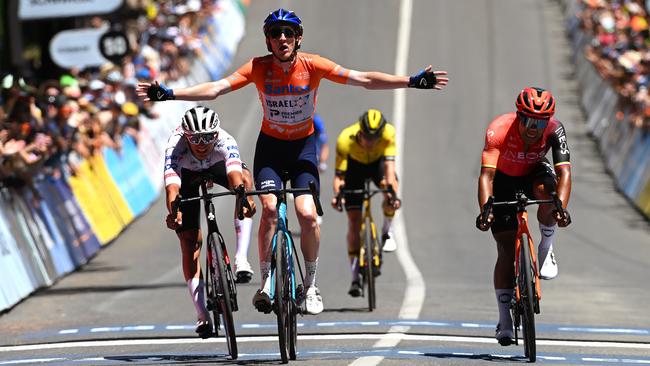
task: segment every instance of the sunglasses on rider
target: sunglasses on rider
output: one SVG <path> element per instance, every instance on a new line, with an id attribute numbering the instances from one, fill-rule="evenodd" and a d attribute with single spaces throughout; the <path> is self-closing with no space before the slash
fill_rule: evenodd
<path id="1" fill-rule="evenodd" d="M 380 135 L 378 134 L 369 134 L 362 132 L 364 131 L 359 131 L 359 134 L 361 138 L 370 142 L 373 142 L 379 139 Z"/>
<path id="2" fill-rule="evenodd" d="M 539 119 L 528 117 L 522 114 L 519 114 L 519 118 L 521 122 L 526 129 L 539 129 L 537 130 L 545 129 L 549 121 L 549 119 Z"/>
<path id="3" fill-rule="evenodd" d="M 268 33 L 271 38 L 276 39 L 280 38 L 281 35 L 284 34 L 286 38 L 294 38 L 296 35 L 295 31 L 290 27 L 275 27 L 270 29 Z"/>
<path id="4" fill-rule="evenodd" d="M 216 141 L 218 136 L 218 132 L 211 132 L 213 133 L 193 134 L 191 135 L 187 134 L 185 135 L 189 143 L 193 145 L 204 144 L 208 144 L 212 143 Z"/>

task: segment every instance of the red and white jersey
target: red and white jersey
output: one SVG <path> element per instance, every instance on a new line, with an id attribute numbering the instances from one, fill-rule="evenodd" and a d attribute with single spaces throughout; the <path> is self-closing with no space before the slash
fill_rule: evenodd
<path id="1" fill-rule="evenodd" d="M 343 84 L 347 83 L 349 70 L 319 55 L 304 53 L 297 53 L 295 61 L 287 74 L 271 55 L 254 58 L 242 66 L 234 73 L 226 78 L 230 84 L 231 90 L 236 90 L 252 82 L 256 85 L 263 110 L 263 117 L 261 131 L 268 135 L 283 140 L 297 140 L 308 136 L 314 132 L 313 120 L 319 84 L 322 78 Z"/>
<path id="2" fill-rule="evenodd" d="M 499 115 L 489 125 L 486 132 L 484 148 L 482 154 L 482 167 L 496 168 L 497 170 L 510 176 L 523 176 L 531 172 L 537 163 L 544 159 L 548 151 L 552 150 L 554 166 L 565 165 L 570 165 L 570 155 L 565 130 L 561 122 L 555 118 L 551 118 L 540 140 L 525 149 L 525 144 L 520 135 L 518 127 L 519 122 L 515 112 Z"/>
<path id="3" fill-rule="evenodd" d="M 218 137 L 213 150 L 210 154 L 207 159 L 201 160 L 197 159 L 191 152 L 187 139 L 183 137 L 183 129 L 179 125 L 170 137 L 165 152 L 165 161 L 164 176 L 165 186 L 172 184 L 181 185 L 181 173 L 183 168 L 192 171 L 200 171 L 208 168 L 221 161 L 225 161 L 226 174 L 235 171 L 242 172 L 242 163 L 237 143 L 235 139 L 224 130 L 220 128 Z"/>

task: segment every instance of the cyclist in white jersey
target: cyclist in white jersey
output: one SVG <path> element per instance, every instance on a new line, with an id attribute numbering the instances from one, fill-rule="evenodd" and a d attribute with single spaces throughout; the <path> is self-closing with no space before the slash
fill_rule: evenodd
<path id="1" fill-rule="evenodd" d="M 208 108 L 199 106 L 187 110 L 180 125 L 169 139 L 166 150 L 164 176 L 168 214 L 166 218 L 167 227 L 176 231 L 181 247 L 183 272 L 198 318 L 196 332 L 202 337 L 208 337 L 213 330 L 205 303 L 203 278 L 199 261 L 202 239 L 199 220 L 200 201 L 193 201 L 181 206 L 176 216 L 172 216 L 172 204 L 179 194 L 183 197 L 198 196 L 200 180 L 195 179 L 201 173 L 206 171 L 210 174 L 212 182 L 229 189 L 244 185 L 246 190 L 251 190 L 253 186 L 251 174 L 241 160 L 238 147 L 234 138 L 220 127 L 220 122 L 216 113 Z M 249 218 L 255 213 L 255 204 L 252 197 L 248 199 L 251 209 L 244 209 L 245 216 Z"/>

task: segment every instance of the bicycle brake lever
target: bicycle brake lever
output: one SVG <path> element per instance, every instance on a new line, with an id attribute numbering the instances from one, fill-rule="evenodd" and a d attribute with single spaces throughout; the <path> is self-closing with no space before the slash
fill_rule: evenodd
<path id="1" fill-rule="evenodd" d="M 316 184 L 312 181 L 310 181 L 309 184 L 309 188 L 315 204 L 316 206 L 317 213 L 319 216 L 323 216 L 323 212 L 318 193 L 316 188 Z"/>

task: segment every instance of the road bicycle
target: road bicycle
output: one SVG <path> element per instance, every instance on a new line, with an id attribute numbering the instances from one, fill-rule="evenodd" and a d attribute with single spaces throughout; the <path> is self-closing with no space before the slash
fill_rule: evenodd
<path id="1" fill-rule="evenodd" d="M 379 243 L 379 239 L 376 225 L 372 216 L 371 204 L 371 200 L 373 196 L 379 193 L 388 193 L 390 198 L 391 202 L 397 199 L 396 195 L 391 185 L 386 188 L 376 189 L 371 189 L 371 179 L 366 179 L 364 185 L 364 189 L 353 189 L 349 190 L 341 186 L 336 199 L 337 208 L 341 210 L 342 197 L 356 195 L 362 196 L 362 223 L 360 231 L 361 244 L 359 251 L 359 265 L 362 276 L 362 288 L 367 288 L 368 306 L 369 311 L 376 309 L 376 296 L 375 277 L 377 277 L 382 263 L 382 249 Z M 365 297 L 366 290 L 363 294 Z"/>
<path id="2" fill-rule="evenodd" d="M 297 314 L 302 315 L 305 295 L 303 271 L 298 257 L 294 255 L 296 249 L 292 234 L 288 227 L 286 198 L 288 193 L 310 193 L 313 197 L 318 215 L 322 217 L 323 213 L 316 186 L 313 181 L 309 181 L 309 188 L 286 188 L 286 180 L 283 180 L 282 189 L 257 190 L 245 192 L 245 196 L 272 194 L 277 197 L 277 222 L 274 234 L 272 238 L 271 270 L 269 275 L 271 279 L 270 297 L 272 301 L 272 309 L 276 314 L 280 352 L 282 363 L 288 363 L 289 359 L 295 360 L 297 355 Z M 297 284 L 295 266 L 297 266 L 301 284 Z M 245 201 L 245 197 L 240 200 Z"/>
<path id="3" fill-rule="evenodd" d="M 515 244 L 515 295 L 511 304 L 511 311 L 514 324 L 515 344 L 519 345 L 518 338 L 518 328 L 522 327 L 525 357 L 529 358 L 530 362 L 536 362 L 536 352 L 535 315 L 540 313 L 541 288 L 539 278 L 539 268 L 533 240 L 528 225 L 528 215 L 526 207 L 530 205 L 552 204 L 564 219 L 566 212 L 562 207 L 562 203 L 555 192 L 551 193 L 552 199 L 540 200 L 530 200 L 521 192 L 516 192 L 515 201 L 494 202 L 494 197 L 490 196 L 483 208 L 480 219 L 485 223 L 493 207 L 503 206 L 516 207 L 518 225 Z"/>
<path id="4" fill-rule="evenodd" d="M 229 354 L 233 360 L 238 358 L 238 353 L 233 313 L 238 310 L 237 295 L 236 287 L 230 259 L 225 242 L 217 224 L 215 210 L 212 199 L 218 197 L 232 195 L 243 197 L 243 185 L 232 191 L 213 193 L 208 193 L 208 183 L 213 180 L 209 172 L 201 172 L 197 178 L 200 183 L 200 195 L 195 197 L 183 198 L 179 195 L 172 205 L 172 215 L 175 216 L 180 205 L 193 201 L 199 200 L 203 202 L 205 217 L 207 223 L 206 246 L 206 267 L 207 272 L 205 281 L 206 287 L 206 309 L 212 313 L 214 328 L 213 336 L 217 338 L 219 329 L 223 325 Z M 242 210 L 237 209 L 240 219 L 244 218 Z M 242 200 L 238 199 L 236 204 L 241 205 Z"/>

